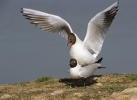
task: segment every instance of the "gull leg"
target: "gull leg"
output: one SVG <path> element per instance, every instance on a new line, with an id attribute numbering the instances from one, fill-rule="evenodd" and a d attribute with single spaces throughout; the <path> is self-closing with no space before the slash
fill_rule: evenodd
<path id="1" fill-rule="evenodd" d="M 86 80 L 88 79 L 84 78 L 83 80 L 84 86 L 84 88 L 86 84 Z"/>

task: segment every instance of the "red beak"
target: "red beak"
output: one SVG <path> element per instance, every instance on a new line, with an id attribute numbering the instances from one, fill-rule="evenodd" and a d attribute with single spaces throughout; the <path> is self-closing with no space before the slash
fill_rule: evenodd
<path id="1" fill-rule="evenodd" d="M 72 41 L 71 41 L 67 43 L 67 47 L 69 44 L 70 48 L 72 45 Z"/>

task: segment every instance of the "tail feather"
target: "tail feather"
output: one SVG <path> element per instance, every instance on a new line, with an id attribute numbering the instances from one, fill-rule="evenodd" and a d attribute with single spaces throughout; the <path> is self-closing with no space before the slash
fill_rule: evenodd
<path id="1" fill-rule="evenodd" d="M 101 63 L 101 62 L 103 59 L 103 57 L 102 57 L 97 61 L 94 63 Z"/>
<path id="2" fill-rule="evenodd" d="M 98 69 L 107 68 L 105 67 L 98 67 Z"/>

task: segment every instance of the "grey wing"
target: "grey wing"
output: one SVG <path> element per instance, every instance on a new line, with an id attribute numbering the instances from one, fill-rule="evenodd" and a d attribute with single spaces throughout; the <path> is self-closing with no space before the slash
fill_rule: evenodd
<path id="1" fill-rule="evenodd" d="M 68 34 L 73 33 L 73 32 L 69 24 L 65 20 L 58 16 L 51 14 L 50 14 L 43 12 L 39 11 L 26 8 L 22 8 L 21 12 L 22 12 L 25 17 L 26 15 L 26 19 L 32 20 L 34 21 L 30 23 L 35 24 L 35 26 L 45 31 L 51 32 L 54 33 L 58 33 L 62 35 L 63 37 L 67 38 L 68 36 Z"/>
<path id="2" fill-rule="evenodd" d="M 104 10 L 97 14 L 92 18 L 88 24 L 87 32 L 85 37 L 84 42 L 87 48 L 90 52 L 94 52 L 96 55 L 97 56 L 100 52 L 106 35 L 106 33 L 108 30 L 112 22 L 115 17 L 116 14 L 118 10 L 118 3 L 119 5 L 118 1 L 116 2 Z"/>

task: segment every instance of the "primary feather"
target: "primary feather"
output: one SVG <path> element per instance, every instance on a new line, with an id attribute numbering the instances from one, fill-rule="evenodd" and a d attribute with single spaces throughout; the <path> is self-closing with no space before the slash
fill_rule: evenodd
<path id="1" fill-rule="evenodd" d="M 96 55 L 96 56 L 100 53 L 104 40 L 106 36 L 106 34 L 112 22 L 115 17 L 116 14 L 118 10 L 118 2 L 116 2 L 104 10 L 97 14 L 92 18 L 88 24 L 87 32 L 85 37 L 84 42 L 87 48 L 90 52 L 94 52 Z"/>
<path id="2" fill-rule="evenodd" d="M 73 32 L 69 24 L 65 20 L 60 17 L 56 15 L 50 14 L 43 12 L 39 11 L 26 8 L 22 8 L 22 11 L 21 11 L 24 15 L 25 17 L 26 15 L 26 19 L 29 19 L 34 21 L 30 23 L 35 24 L 35 26 L 45 31 L 46 31 L 50 32 L 55 33 L 55 32 L 60 34 L 67 39 L 68 35 L 68 34 L 73 33 Z"/>

